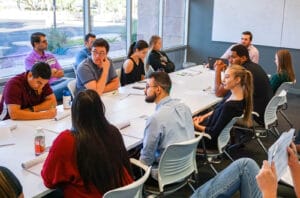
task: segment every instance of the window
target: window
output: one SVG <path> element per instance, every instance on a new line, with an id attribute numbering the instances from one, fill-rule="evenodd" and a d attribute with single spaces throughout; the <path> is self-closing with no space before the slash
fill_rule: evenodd
<path id="1" fill-rule="evenodd" d="M 163 47 L 170 47 L 175 46 L 184 45 L 185 27 L 185 10 L 186 1 L 182 0 L 164 0 L 163 13 L 163 27 L 162 29 Z"/>
<path id="2" fill-rule="evenodd" d="M 92 32 L 99 38 L 101 37 L 107 40 L 110 45 L 110 49 L 109 56 L 113 58 L 125 56 L 126 52 L 126 0 L 92 0 L 90 5 L 91 9 L 90 11 L 91 13 Z"/>
<path id="3" fill-rule="evenodd" d="M 151 36 L 154 35 L 158 35 L 159 33 L 159 0 L 151 0 L 153 1 L 145 0 L 134 0 L 133 2 L 132 23 L 132 41 L 140 40 L 144 40 L 148 42 Z"/>
<path id="4" fill-rule="evenodd" d="M 91 31 L 99 37 L 107 39 L 111 47 L 109 56 L 113 58 L 118 58 L 126 56 L 127 52 L 128 37 L 132 41 L 143 39 L 148 42 L 151 36 L 155 34 L 161 36 L 163 40 L 164 48 L 185 45 L 185 27 L 186 5 L 188 0 L 84 0 L 9 0 L 0 0 L 0 83 L 5 82 L 8 78 L 24 71 L 24 60 L 26 56 L 32 49 L 30 42 L 30 35 L 34 32 L 41 31 L 47 35 L 48 43 L 48 50 L 53 53 L 64 68 L 70 67 L 75 60 L 76 53 L 83 47 L 84 27 L 84 21 L 88 21 L 83 18 L 85 2 L 89 2 L 90 6 L 90 11 Z M 127 20 L 131 24 L 132 32 L 131 37 L 127 36 L 126 25 Z M 129 1 L 132 5 L 131 20 L 126 14 Z"/>
<path id="5" fill-rule="evenodd" d="M 0 70 L 0 79 L 15 75 L 24 71 L 24 59 L 26 56 L 32 49 L 30 42 L 30 35 L 34 32 L 40 31 L 47 35 L 48 45 L 48 50 L 54 53 L 62 66 L 74 62 L 74 54 L 78 50 L 78 46 L 82 46 L 83 42 L 82 1 L 83 0 L 43 0 L 45 1 L 37 0 L 28 1 L 26 0 L 16 0 L 6 1 L 2 0 L 0 4 Z M 56 3 L 56 10 L 52 8 L 55 1 Z"/>

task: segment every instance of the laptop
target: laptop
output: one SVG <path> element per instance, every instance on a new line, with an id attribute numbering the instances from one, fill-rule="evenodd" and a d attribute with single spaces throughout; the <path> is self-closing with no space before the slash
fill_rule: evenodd
<path id="1" fill-rule="evenodd" d="M 208 61 L 209 67 L 211 70 L 214 70 L 214 65 L 217 60 L 219 60 L 223 61 L 223 64 L 224 62 L 227 66 L 229 63 L 228 59 L 221 58 L 217 57 L 208 57 Z"/>

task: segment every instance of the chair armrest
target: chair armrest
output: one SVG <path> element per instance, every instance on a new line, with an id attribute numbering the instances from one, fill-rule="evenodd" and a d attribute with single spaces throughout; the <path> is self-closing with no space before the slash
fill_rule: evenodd
<path id="1" fill-rule="evenodd" d="M 252 115 L 254 115 L 258 117 L 260 117 L 259 113 L 258 113 L 254 111 L 252 111 Z"/>
<path id="2" fill-rule="evenodd" d="M 211 140 L 211 136 L 208 134 L 204 132 L 198 132 L 196 131 L 194 132 L 196 136 L 202 136 L 207 138 Z"/>
<path id="3" fill-rule="evenodd" d="M 145 171 L 148 171 L 146 170 L 150 167 L 144 164 L 140 161 L 134 158 L 130 158 L 130 162 L 136 166 L 137 166 L 141 168 Z"/>

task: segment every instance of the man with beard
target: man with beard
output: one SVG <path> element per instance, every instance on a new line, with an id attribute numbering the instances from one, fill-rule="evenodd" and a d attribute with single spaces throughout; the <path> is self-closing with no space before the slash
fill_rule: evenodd
<path id="1" fill-rule="evenodd" d="M 249 57 L 251 61 L 257 64 L 258 64 L 259 60 L 259 52 L 257 48 L 253 45 L 252 44 L 253 35 L 252 34 L 250 31 L 244 31 L 246 32 L 242 32 L 241 40 L 240 43 L 232 45 L 231 45 L 221 57 L 222 58 L 229 59 L 231 54 L 231 49 L 235 46 L 239 44 L 240 44 L 246 47 L 249 53 Z"/>
<path id="2" fill-rule="evenodd" d="M 50 66 L 51 70 L 51 77 L 49 81 L 49 83 L 56 97 L 56 100 L 61 101 L 63 96 L 63 89 L 67 89 L 67 85 L 71 78 L 64 77 L 64 71 L 63 69 L 55 57 L 51 52 L 46 51 L 48 48 L 48 43 L 47 38 L 45 34 L 41 32 L 36 32 L 31 35 L 30 41 L 31 39 L 31 44 L 33 48 L 31 52 L 26 56 L 25 61 L 25 69 L 26 71 L 30 71 L 34 64 L 40 62 L 44 62 L 48 64 Z"/>
<path id="3" fill-rule="evenodd" d="M 143 147 L 141 151 L 140 160 L 145 164 L 151 166 L 155 168 L 158 164 L 161 155 L 167 146 L 171 144 L 180 142 L 188 140 L 194 138 L 194 129 L 191 110 L 187 106 L 178 100 L 170 98 L 171 80 L 168 74 L 164 72 L 154 72 L 150 74 L 145 90 L 145 101 L 149 103 L 156 103 L 156 110 L 154 114 L 148 118 L 144 132 Z M 152 175 L 155 179 L 157 175 Z"/>
<path id="4" fill-rule="evenodd" d="M 93 43 L 96 39 L 96 35 L 91 33 L 89 33 L 85 35 L 84 40 L 84 45 L 85 47 L 78 52 L 76 56 L 75 63 L 75 68 L 77 71 L 77 67 L 82 61 L 91 56 L 92 45 Z"/>

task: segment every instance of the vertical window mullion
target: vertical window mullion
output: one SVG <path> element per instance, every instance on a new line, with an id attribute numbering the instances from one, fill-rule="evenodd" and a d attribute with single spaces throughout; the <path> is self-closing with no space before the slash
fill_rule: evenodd
<path id="1" fill-rule="evenodd" d="M 185 21 L 184 36 L 184 46 L 185 44 L 187 47 L 188 42 L 188 35 L 189 19 L 189 12 L 190 0 L 186 0 L 185 7 Z M 184 62 L 187 62 L 188 48 L 188 47 L 185 48 Z"/>
<path id="2" fill-rule="evenodd" d="M 164 19 L 163 21 L 164 13 L 164 3 L 165 1 L 163 0 L 159 0 L 159 21 L 158 25 L 159 31 L 158 29 L 159 35 L 163 40 L 163 23 Z"/>
<path id="3" fill-rule="evenodd" d="M 126 0 L 126 54 L 128 53 L 129 45 L 130 47 L 132 40 L 131 42 L 132 26 L 132 22 L 133 24 L 132 17 L 132 0 Z"/>
<path id="4" fill-rule="evenodd" d="M 91 19 L 92 15 L 91 17 L 90 6 L 90 0 L 83 0 L 83 16 L 84 28 L 83 26 L 84 30 L 84 34 L 83 36 L 90 32 L 91 32 Z"/>

